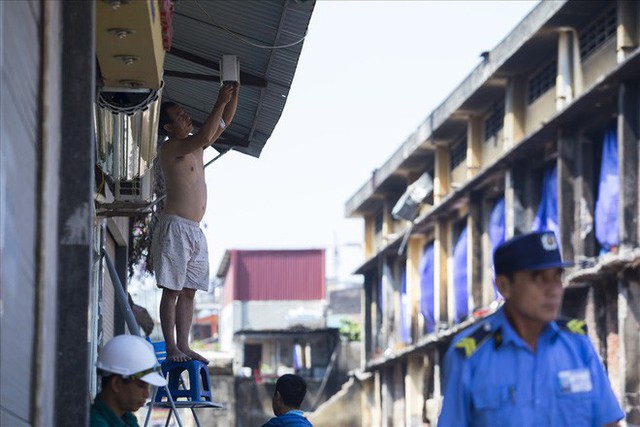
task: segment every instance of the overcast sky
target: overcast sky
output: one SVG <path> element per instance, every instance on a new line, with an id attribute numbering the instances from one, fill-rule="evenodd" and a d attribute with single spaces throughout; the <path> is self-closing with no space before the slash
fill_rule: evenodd
<path id="1" fill-rule="evenodd" d="M 289 96 L 282 116 L 259 159 L 238 153 L 229 153 L 206 169 L 209 196 L 207 213 L 203 221 L 209 246 L 212 275 L 216 271 L 224 251 L 230 249 L 299 248 L 327 248 L 328 275 L 332 275 L 335 264 L 332 255 L 336 244 L 342 255 L 339 269 L 351 270 L 362 261 L 362 249 L 352 245 L 363 241 L 363 222 L 359 219 L 345 219 L 344 204 L 369 178 L 374 169 L 381 166 L 420 124 L 461 82 L 481 60 L 480 53 L 493 48 L 530 12 L 537 2 L 524 1 L 317 1 Z"/>

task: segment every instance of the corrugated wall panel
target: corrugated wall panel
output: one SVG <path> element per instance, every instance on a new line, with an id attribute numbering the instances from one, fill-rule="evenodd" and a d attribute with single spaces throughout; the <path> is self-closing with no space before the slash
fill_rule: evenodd
<path id="1" fill-rule="evenodd" d="M 32 423 L 30 409 L 33 375 L 33 353 L 35 321 L 35 283 L 37 206 L 36 197 L 38 166 L 37 160 L 40 62 L 40 1 L 0 2 L 0 26 L 2 44 L 1 53 L 2 72 L 0 84 L 0 215 L 0 376 L 2 383 L 0 390 L 0 425 L 19 425 Z"/>
<path id="2" fill-rule="evenodd" d="M 242 301 L 259 300 L 314 300 L 325 299 L 325 269 L 324 250 L 315 250 L 236 251 L 236 257 L 232 259 L 231 268 L 235 273 L 234 280 L 230 283 L 235 289 L 235 299 Z"/>

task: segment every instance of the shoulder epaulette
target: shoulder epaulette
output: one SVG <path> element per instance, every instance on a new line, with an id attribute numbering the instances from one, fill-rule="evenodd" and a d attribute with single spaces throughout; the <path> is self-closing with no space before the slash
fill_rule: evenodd
<path id="1" fill-rule="evenodd" d="M 485 343 L 490 339 L 493 334 L 492 327 L 490 323 L 486 323 L 476 329 L 473 333 L 466 337 L 461 339 L 458 343 L 455 344 L 455 348 L 459 350 L 463 351 L 464 355 L 468 358 L 472 355 Z"/>
<path id="2" fill-rule="evenodd" d="M 585 322 L 581 320 L 577 319 L 565 318 L 560 318 L 555 321 L 558 327 L 569 332 L 581 335 L 587 335 L 587 327 Z"/>

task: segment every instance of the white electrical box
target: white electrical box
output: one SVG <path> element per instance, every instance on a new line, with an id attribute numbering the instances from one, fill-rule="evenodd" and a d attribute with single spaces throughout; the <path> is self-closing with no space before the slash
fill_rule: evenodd
<path id="1" fill-rule="evenodd" d="M 231 83 L 235 83 L 239 82 L 239 78 L 240 68 L 239 61 L 236 55 L 223 55 L 220 64 L 220 79 L 221 85 Z"/>

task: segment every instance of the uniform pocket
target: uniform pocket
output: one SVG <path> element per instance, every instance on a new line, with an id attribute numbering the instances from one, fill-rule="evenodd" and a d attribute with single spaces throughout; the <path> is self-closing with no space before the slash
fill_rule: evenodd
<path id="1" fill-rule="evenodd" d="M 489 426 L 505 425 L 508 421 L 512 408 L 511 400 L 513 387 L 507 386 L 492 386 L 479 388 L 472 390 L 471 398 L 474 411 L 472 417 L 474 425 Z"/>
<path id="2" fill-rule="evenodd" d="M 593 422 L 592 392 L 570 393 L 565 393 L 558 391 L 556 395 L 557 399 L 557 409 L 558 416 L 557 425 L 572 426 L 578 427 L 585 426 L 591 426 Z"/>

